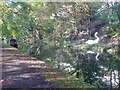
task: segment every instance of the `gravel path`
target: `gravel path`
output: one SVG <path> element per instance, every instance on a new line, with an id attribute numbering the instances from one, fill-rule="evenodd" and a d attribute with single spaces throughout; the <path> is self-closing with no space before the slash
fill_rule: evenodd
<path id="1" fill-rule="evenodd" d="M 55 86 L 53 86 L 50 82 L 46 81 L 45 76 L 42 74 L 40 73 L 43 73 L 43 68 L 49 68 L 47 64 L 42 61 L 39 60 L 33 57 L 29 56 L 26 54 L 24 54 L 20 52 L 15 48 L 9 47 L 11 46 L 3 45 L 1 49 L 0 47 L 0 51 L 2 51 L 2 57 L 1 55 L 0 59 L 2 59 L 2 80 L 1 78 L 0 83 L 2 83 L 2 88 L 55 88 Z"/>

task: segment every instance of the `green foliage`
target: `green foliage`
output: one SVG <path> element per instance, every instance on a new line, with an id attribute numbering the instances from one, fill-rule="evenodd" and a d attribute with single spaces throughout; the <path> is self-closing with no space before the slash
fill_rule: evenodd
<path id="1" fill-rule="evenodd" d="M 81 57 L 83 57 L 83 56 L 76 56 L 71 54 L 68 50 L 64 50 L 64 53 L 58 50 L 63 48 L 68 47 L 67 49 L 70 47 L 75 48 L 76 45 L 78 45 L 76 52 L 80 47 L 84 53 L 88 47 L 89 49 L 89 46 L 84 44 L 84 43 L 89 37 L 92 34 L 97 31 L 100 33 L 100 37 L 103 38 L 106 33 L 109 36 L 116 36 L 120 35 L 120 3 L 114 3 L 112 6 L 110 3 L 98 2 L 33 2 L 29 3 L 25 2 L 11 2 L 13 3 L 6 7 L 5 3 L 2 5 L 0 7 L 2 6 L 2 10 L 0 12 L 0 16 L 2 16 L 2 18 L 0 22 L 0 30 L 2 30 L 2 35 L 8 40 L 11 38 L 16 38 L 20 50 L 28 53 L 31 55 L 44 60 L 51 57 L 53 55 L 50 53 L 55 53 L 53 63 L 60 62 L 63 60 L 58 58 L 62 55 L 65 56 L 63 57 L 69 56 L 72 58 L 67 58 L 64 62 L 72 64 L 74 68 L 82 67 L 81 68 L 81 70 L 83 74 L 81 76 L 82 80 L 86 80 L 91 82 L 89 83 L 94 83 L 94 80 L 87 80 L 91 77 L 93 77 L 93 73 L 97 72 L 98 73 L 96 76 L 99 74 L 101 75 L 103 73 L 98 72 L 101 68 L 97 67 L 97 62 L 91 61 L 91 63 L 88 63 L 87 60 L 83 62 Z M 62 83 L 61 87 L 64 87 L 66 84 L 66 87 L 74 87 L 73 82 L 68 80 L 64 85 Z M 81 85 L 82 84 L 85 88 L 90 86 L 89 85 L 78 80 L 75 86 L 76 87 L 80 87 L 79 84 Z M 81 66 L 77 66 L 79 62 L 78 58 L 80 57 L 82 63 Z M 100 22 L 97 22 L 97 20 L 100 21 L 100 20 L 105 22 L 103 26 Z M 89 72 L 88 79 L 83 78 L 86 77 L 86 72 Z M 50 78 L 48 80 L 53 81 L 51 82 L 56 83 L 56 81 Z M 91 64 L 96 68 L 92 68 L 93 72 L 89 70 L 91 70 Z M 95 45 L 94 50 L 99 49 Z M 67 82 L 71 84 L 68 85 L 73 85 L 73 86 L 68 86 Z M 90 68 L 88 69 L 86 68 L 87 64 Z M 77 72 L 73 74 L 77 76 L 78 73 Z M 74 60 L 77 64 L 72 63 Z M 103 47 L 99 48 L 103 50 Z M 86 55 L 84 55 L 84 59 L 85 57 L 86 59 Z M 76 51 L 72 51 L 70 52 L 74 52 Z M 78 44 L 83 43 L 80 45 Z M 115 57 L 111 58 L 114 59 Z M 108 63 L 107 61 L 105 64 Z M 58 83 L 61 84 L 61 82 Z M 93 56 L 88 56 L 91 57 Z"/>

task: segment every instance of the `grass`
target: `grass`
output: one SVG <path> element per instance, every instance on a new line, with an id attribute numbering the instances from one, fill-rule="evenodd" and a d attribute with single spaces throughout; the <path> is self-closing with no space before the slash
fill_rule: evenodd
<path id="1" fill-rule="evenodd" d="M 50 68 L 44 69 L 43 73 L 44 71 L 44 75 L 49 82 L 50 82 L 58 88 L 96 88 L 94 86 L 89 84 L 85 82 L 84 82 L 82 78 L 79 78 L 79 79 L 75 77 L 72 75 L 71 75 L 64 71 L 56 69 L 57 68 L 52 69 L 54 68 L 50 66 Z"/>

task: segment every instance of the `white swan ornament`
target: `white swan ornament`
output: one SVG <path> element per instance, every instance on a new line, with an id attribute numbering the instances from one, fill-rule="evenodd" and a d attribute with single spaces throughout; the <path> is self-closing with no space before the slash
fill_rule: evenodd
<path id="1" fill-rule="evenodd" d="M 89 40 L 84 43 L 91 44 L 97 44 L 99 41 L 100 40 L 98 36 L 97 37 L 98 32 L 95 32 L 94 36 L 97 38 L 94 40 Z"/>

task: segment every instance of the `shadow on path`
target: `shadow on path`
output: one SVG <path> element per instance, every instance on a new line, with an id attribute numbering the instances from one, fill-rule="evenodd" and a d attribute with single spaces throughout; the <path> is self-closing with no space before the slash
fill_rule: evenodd
<path id="1" fill-rule="evenodd" d="M 2 57 L 1 55 L 0 59 L 2 59 L 2 80 L 0 80 L 0 81 L 2 84 L 2 88 L 55 88 L 55 86 L 53 86 L 50 82 L 46 81 L 46 80 L 42 73 L 44 73 L 44 69 L 48 69 L 48 71 L 50 67 L 46 63 L 35 58 L 27 55 L 28 54 L 24 54 L 18 51 L 17 49 L 6 45 L 6 46 L 4 45 L 1 49 L 0 47 L 0 51 L 2 51 Z M 53 71 L 54 73 L 54 70 Z"/>

